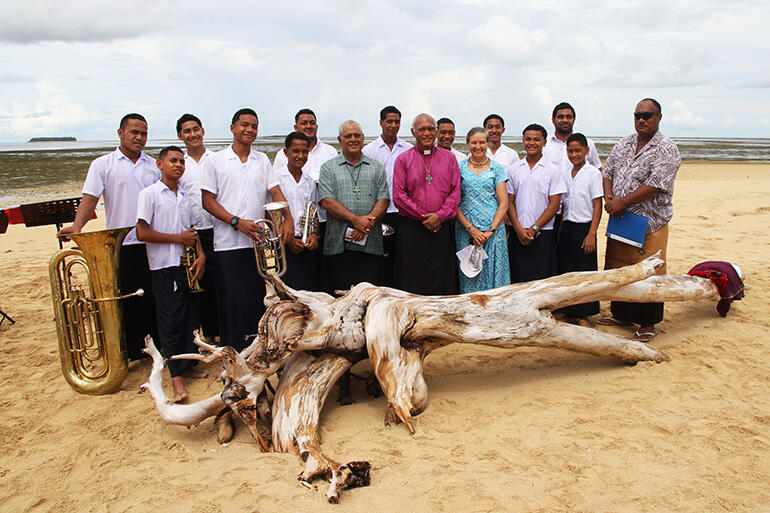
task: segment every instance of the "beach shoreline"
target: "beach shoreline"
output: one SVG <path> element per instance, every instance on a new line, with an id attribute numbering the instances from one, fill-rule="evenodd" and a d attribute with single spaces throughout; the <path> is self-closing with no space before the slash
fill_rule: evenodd
<path id="1" fill-rule="evenodd" d="M 670 363 L 626 365 L 580 353 L 534 348 L 507 351 L 459 344 L 440 349 L 425 359 L 430 405 L 415 421 L 417 433 L 412 437 L 403 425 L 384 426 L 385 401 L 367 397 L 360 382 L 353 381 L 354 406 L 338 406 L 334 389 L 321 416 L 323 450 L 338 461 L 367 460 L 372 463 L 372 486 L 344 492 L 337 507 L 324 502 L 324 483 L 309 491 L 295 481 L 301 465 L 295 455 L 262 453 L 243 424 L 227 447 L 218 445 L 211 419 L 191 429 L 163 424 L 149 396 L 136 394 L 151 368 L 147 361 L 133 363 L 121 391 L 105 396 L 84 396 L 69 388 L 61 374 L 48 277 L 48 261 L 58 248 L 53 225 L 31 228 L 12 224 L 0 238 L 0 308 L 17 321 L 0 325 L 0 386 L 4 414 L 0 422 L 0 500 L 4 510 L 37 512 L 80 511 L 141 512 L 157 509 L 169 511 L 393 511 L 672 512 L 770 512 L 770 374 L 767 370 L 770 285 L 767 269 L 770 241 L 770 164 L 686 161 L 677 177 L 668 251 L 668 273 L 680 274 L 704 260 L 729 260 L 740 265 L 745 275 L 746 299 L 735 303 L 726 318 L 719 317 L 713 304 L 701 302 L 668 303 L 659 336 L 651 343 L 671 356 Z M 25 189 L 19 203 L 80 196 L 81 182 Z M 222 384 L 209 380 L 190 380 L 191 397 L 199 400 L 219 392 Z M 87 225 L 88 232 L 104 226 L 101 213 Z M 631 336 L 628 329 L 600 327 L 603 331 Z M 600 236 L 600 267 L 606 242 Z M 598 233 L 604 233 L 605 215 Z"/>

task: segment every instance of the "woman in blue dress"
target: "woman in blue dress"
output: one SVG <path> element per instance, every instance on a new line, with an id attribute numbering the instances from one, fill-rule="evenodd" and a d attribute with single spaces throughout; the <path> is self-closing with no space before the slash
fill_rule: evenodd
<path id="1" fill-rule="evenodd" d="M 456 246 L 458 251 L 471 244 L 483 247 L 488 256 L 480 273 L 471 279 L 460 270 L 459 274 L 461 293 L 492 289 L 510 284 L 510 273 L 505 229 L 503 223 L 508 203 L 506 184 L 508 178 L 502 166 L 487 156 L 488 134 L 482 127 L 474 127 L 468 133 L 466 139 L 470 152 L 470 157 L 460 163 L 462 194 L 457 214 L 456 233 Z"/>

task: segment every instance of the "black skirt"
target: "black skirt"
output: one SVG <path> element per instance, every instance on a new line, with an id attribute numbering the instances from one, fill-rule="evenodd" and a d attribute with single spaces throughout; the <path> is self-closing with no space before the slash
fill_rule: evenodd
<path id="1" fill-rule="evenodd" d="M 221 343 L 232 347 L 239 351 L 247 346 L 247 336 L 256 335 L 259 322 L 265 312 L 264 299 L 266 290 L 264 280 L 257 274 L 255 254 L 252 248 L 239 249 L 215 252 L 218 270 L 217 274 L 218 280 L 220 333 Z"/>
<path id="2" fill-rule="evenodd" d="M 515 231 L 511 230 L 508 242 L 509 258 L 511 277 L 511 283 L 518 283 L 532 281 L 550 277 L 557 274 L 557 264 L 555 242 L 555 236 L 553 230 L 542 230 L 539 235 L 527 246 L 522 245 L 516 236 Z"/>
<path id="3" fill-rule="evenodd" d="M 591 223 L 577 223 L 569 221 L 562 221 L 557 243 L 557 254 L 559 274 L 580 271 L 598 271 L 597 252 L 586 254 L 581 246 L 590 229 Z M 557 311 L 573 318 L 583 318 L 599 313 L 600 307 L 599 301 L 572 305 Z"/>
<path id="4" fill-rule="evenodd" d="M 401 216 L 398 226 L 394 273 L 394 288 L 422 295 L 450 295 L 459 293 L 454 219 L 445 221 L 438 232 L 432 232 L 426 229 L 423 224 L 410 218 Z"/>

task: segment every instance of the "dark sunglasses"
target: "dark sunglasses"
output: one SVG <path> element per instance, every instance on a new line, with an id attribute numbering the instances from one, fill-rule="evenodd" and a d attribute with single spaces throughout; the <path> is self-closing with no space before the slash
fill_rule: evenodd
<path id="1" fill-rule="evenodd" d="M 634 118 L 637 120 L 642 119 L 646 120 L 650 120 L 652 118 L 657 115 L 657 113 L 651 112 L 634 112 Z"/>

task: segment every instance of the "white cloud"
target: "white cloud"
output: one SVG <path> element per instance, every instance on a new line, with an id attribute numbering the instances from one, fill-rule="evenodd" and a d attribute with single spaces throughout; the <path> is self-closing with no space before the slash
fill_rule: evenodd
<path id="1" fill-rule="evenodd" d="M 55 136 L 64 135 L 72 135 L 68 131 L 73 127 L 96 121 L 98 116 L 88 112 L 85 107 L 69 100 L 64 90 L 48 82 L 40 82 L 33 85 L 38 98 L 30 108 L 18 102 L 13 102 L 9 108 L 0 108 L 0 118 L 9 119 L 7 129 L 12 133 L 26 134 L 24 136 L 41 135 Z M 1 130 L 4 125 L 0 125 Z"/>
<path id="2" fill-rule="evenodd" d="M 704 118 L 696 115 L 690 110 L 685 105 L 681 100 L 674 100 L 671 105 L 669 113 L 664 112 L 665 119 L 671 125 L 677 128 L 687 130 L 693 130 L 705 127 L 706 125 Z"/>
<path id="3" fill-rule="evenodd" d="M 105 2 L 97 0 L 72 0 L 63 2 L 55 0 L 27 0 L 23 2 L 8 0 L 0 3 L 0 40 L 25 44 L 43 41 L 103 41 L 135 36 L 165 27 L 170 23 L 178 22 L 184 15 L 183 3 L 172 0 L 164 0 L 152 2 Z"/>
<path id="4" fill-rule="evenodd" d="M 476 26 L 469 31 L 469 38 L 492 52 L 500 60 L 506 62 L 525 62 L 536 61 L 542 57 L 539 53 L 547 40 L 546 32 L 541 29 L 529 29 L 522 26 L 508 16 L 500 15 L 491 15 L 484 24 Z"/>

